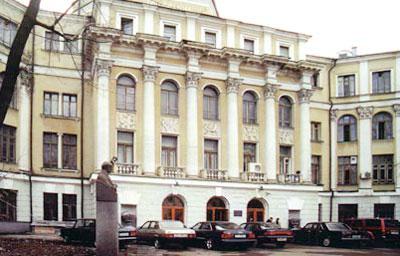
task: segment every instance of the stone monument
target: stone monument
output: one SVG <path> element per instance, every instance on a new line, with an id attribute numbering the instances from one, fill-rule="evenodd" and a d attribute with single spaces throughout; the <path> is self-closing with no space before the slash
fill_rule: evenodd
<path id="1" fill-rule="evenodd" d="M 96 256 L 118 256 L 118 202 L 116 186 L 111 180 L 109 176 L 113 169 L 113 164 L 109 162 L 104 162 L 100 173 L 97 178 L 96 185 Z"/>

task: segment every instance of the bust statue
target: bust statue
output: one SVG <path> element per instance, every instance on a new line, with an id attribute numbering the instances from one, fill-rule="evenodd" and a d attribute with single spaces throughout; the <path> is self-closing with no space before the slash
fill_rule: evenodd
<path id="1" fill-rule="evenodd" d="M 113 164 L 107 161 L 102 164 L 102 166 L 101 171 L 98 176 L 97 178 L 96 185 L 96 197 L 97 201 L 113 202 L 117 202 L 117 195 L 116 186 L 111 180 L 109 176 L 113 169 Z"/>

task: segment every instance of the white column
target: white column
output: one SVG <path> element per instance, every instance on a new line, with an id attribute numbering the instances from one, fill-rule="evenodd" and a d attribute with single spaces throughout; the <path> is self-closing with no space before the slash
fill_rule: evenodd
<path id="1" fill-rule="evenodd" d="M 146 6 L 144 10 L 145 14 L 144 19 L 144 33 L 149 34 L 155 34 L 154 27 L 154 8 L 149 6 Z"/>
<path id="2" fill-rule="evenodd" d="M 299 40 L 298 45 L 298 54 L 299 60 L 306 60 L 306 45 L 307 41 L 305 40 Z"/>
<path id="3" fill-rule="evenodd" d="M 201 77 L 200 73 L 191 72 L 187 72 L 186 77 L 186 104 L 187 120 L 186 133 L 187 137 L 186 160 L 186 167 L 187 175 L 193 177 L 198 176 L 199 172 L 198 163 L 198 120 L 197 110 L 198 106 L 197 101 L 197 97 L 198 83 Z"/>
<path id="4" fill-rule="evenodd" d="M 197 16 L 191 15 L 189 16 L 187 16 L 186 20 L 187 24 L 187 28 L 186 37 L 188 40 L 195 41 L 196 39 L 196 20 Z"/>
<path id="5" fill-rule="evenodd" d="M 395 113 L 395 123 L 394 128 L 395 126 L 394 136 L 396 149 L 395 153 L 394 166 L 394 173 L 396 176 L 396 181 L 395 179 L 396 185 L 396 191 L 400 193 L 400 104 L 396 104 L 393 106 Z"/>
<path id="6" fill-rule="evenodd" d="M 98 3 L 99 6 L 98 7 L 97 15 L 99 23 L 100 26 L 105 27 L 111 27 L 110 20 L 110 11 L 111 1 L 109 0 L 103 0 Z"/>
<path id="7" fill-rule="evenodd" d="M 97 78 L 97 94 L 96 129 L 96 168 L 101 170 L 101 166 L 104 161 L 108 161 L 111 159 L 110 152 L 110 121 L 109 90 L 109 79 L 112 65 L 112 61 L 106 60 L 102 60 L 98 59 L 96 64 Z"/>
<path id="8" fill-rule="evenodd" d="M 365 189 L 371 189 L 372 185 L 371 178 L 367 179 L 362 178 L 368 176 L 367 173 L 372 177 L 372 141 L 371 120 L 373 112 L 373 107 L 358 107 L 357 111 L 359 115 L 359 133 L 358 138 L 359 144 L 358 142 L 359 148 L 359 168 L 358 168 L 360 175 L 360 183 L 359 188 L 360 190 Z"/>
<path id="9" fill-rule="evenodd" d="M 311 130 L 310 119 L 310 98 L 312 95 L 312 90 L 302 89 L 298 93 L 299 104 L 300 110 L 300 149 L 301 169 L 301 173 L 303 181 L 307 183 L 311 183 L 311 147 L 310 134 Z"/>
<path id="10" fill-rule="evenodd" d="M 272 54 L 272 40 L 271 33 L 269 32 L 264 32 L 264 52 L 262 53 L 267 54 Z"/>
<path id="11" fill-rule="evenodd" d="M 331 151 L 331 186 L 332 190 L 336 190 L 337 186 L 337 109 L 332 109 L 330 112 L 330 116 L 331 128 L 330 126 L 331 132 L 331 139 L 330 143 Z"/>
<path id="12" fill-rule="evenodd" d="M 399 92 L 397 94 L 396 96 L 398 96 L 396 97 L 400 96 L 400 56 L 399 54 L 396 58 L 396 73 L 395 86 L 394 90 Z"/>
<path id="13" fill-rule="evenodd" d="M 233 24 L 228 24 L 227 27 L 227 47 L 231 48 L 235 48 L 235 25 Z"/>
<path id="14" fill-rule="evenodd" d="M 264 130 L 265 138 L 265 145 L 264 156 L 265 160 L 264 167 L 268 182 L 275 182 L 276 180 L 277 171 L 276 136 L 276 104 L 275 99 L 278 86 L 274 84 L 269 84 L 267 83 L 265 87 L 264 93 L 265 105 L 265 114 L 264 118 L 265 122 Z"/>
<path id="15" fill-rule="evenodd" d="M 63 168 L 62 163 L 62 143 L 63 133 L 57 133 L 58 143 L 58 149 L 57 147 L 58 152 L 57 152 L 58 154 L 57 158 L 58 162 L 57 165 L 58 169 L 62 169 Z"/>
<path id="16" fill-rule="evenodd" d="M 158 67 L 144 65 L 142 69 L 144 79 L 143 112 L 143 122 L 142 126 L 143 132 L 143 156 L 142 165 L 144 174 L 148 174 L 153 175 L 155 174 L 155 91 L 155 83 L 156 77 L 158 73 Z"/>
<path id="17" fill-rule="evenodd" d="M 30 128 L 30 110 L 31 100 L 30 96 L 31 94 L 30 75 L 27 71 L 22 71 L 21 73 L 19 93 L 19 125 L 18 132 L 19 136 L 18 153 L 18 165 L 19 170 L 26 171 L 30 171 Z"/>
<path id="18" fill-rule="evenodd" d="M 239 87 L 242 81 L 241 79 L 229 77 L 226 82 L 227 84 L 227 134 L 227 149 L 228 157 L 227 157 L 229 177 L 233 179 L 239 179 L 239 149 L 238 117 L 238 107 L 237 96 Z"/>

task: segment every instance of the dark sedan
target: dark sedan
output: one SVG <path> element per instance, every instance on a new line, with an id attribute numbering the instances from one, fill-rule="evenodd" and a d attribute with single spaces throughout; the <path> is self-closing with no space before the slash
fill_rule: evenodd
<path id="1" fill-rule="evenodd" d="M 246 230 L 254 233 L 256 237 L 258 245 L 263 244 L 275 244 L 279 248 L 284 247 L 286 243 L 292 240 L 293 236 L 293 232 L 290 230 L 282 228 L 278 225 L 273 223 L 255 222 L 250 222 L 239 225 Z"/>
<path id="2" fill-rule="evenodd" d="M 195 225 L 191 228 L 196 232 L 196 239 L 197 243 L 209 250 L 215 249 L 219 247 L 233 247 L 242 249 L 246 249 L 252 246 L 256 242 L 255 235 L 251 232 L 245 230 L 241 228 L 236 224 L 231 222 L 200 222 Z"/>
<path id="3" fill-rule="evenodd" d="M 315 223 L 309 223 L 302 228 L 303 229 L 294 230 L 294 238 L 296 242 L 303 243 L 318 245 L 321 245 L 325 247 L 334 246 L 344 245 L 349 244 L 355 244 L 359 245 L 364 244 L 368 244 L 370 241 L 370 237 L 368 233 L 353 230 L 347 225 L 343 223 L 339 222 L 317 222 Z"/>

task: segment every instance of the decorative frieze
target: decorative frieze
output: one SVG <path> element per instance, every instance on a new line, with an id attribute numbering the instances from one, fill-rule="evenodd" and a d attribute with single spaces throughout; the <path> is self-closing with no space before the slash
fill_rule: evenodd
<path id="1" fill-rule="evenodd" d="M 166 133 L 178 134 L 179 132 L 179 119 L 175 118 L 167 117 L 162 117 L 161 120 L 161 132 Z"/>
<path id="2" fill-rule="evenodd" d="M 144 82 L 155 82 L 156 78 L 158 74 L 159 67 L 153 66 L 143 65 L 142 69 L 144 80 Z"/>
<path id="3" fill-rule="evenodd" d="M 226 81 L 227 89 L 227 93 L 233 93 L 237 94 L 239 89 L 239 87 L 242 83 L 243 80 L 242 79 L 234 78 L 229 77 Z"/>
<path id="4" fill-rule="evenodd" d="M 186 74 L 186 87 L 189 88 L 197 88 L 198 86 L 198 84 L 202 74 L 197 72 L 190 72 L 189 70 Z"/>
<path id="5" fill-rule="evenodd" d="M 258 141 L 259 138 L 258 134 L 258 126 L 252 125 L 244 125 L 243 128 L 243 137 L 244 141 Z"/>
<path id="6" fill-rule="evenodd" d="M 310 103 L 310 99 L 313 93 L 313 91 L 311 90 L 305 89 L 301 89 L 301 90 L 297 92 L 298 97 L 299 101 L 300 104 L 305 103 Z"/>
<path id="7" fill-rule="evenodd" d="M 97 76 L 110 76 L 111 70 L 113 63 L 113 61 L 109 60 L 97 59 L 96 64 L 96 68 Z"/>
<path id="8" fill-rule="evenodd" d="M 359 107 L 357 108 L 357 112 L 359 115 L 360 119 L 371 119 L 373 114 L 373 107 L 371 106 L 367 106 L 369 107 Z"/>
<path id="9" fill-rule="evenodd" d="M 221 133 L 220 128 L 220 126 L 218 122 L 212 121 L 204 120 L 203 127 L 203 135 L 206 137 L 214 137 L 219 138 Z"/>
<path id="10" fill-rule="evenodd" d="M 294 144 L 294 133 L 292 129 L 280 129 L 279 139 L 280 139 L 279 143 L 281 144 L 292 145 Z"/>
<path id="11" fill-rule="evenodd" d="M 400 117 L 400 104 L 397 104 L 393 105 L 393 107 L 396 117 Z"/>
<path id="12" fill-rule="evenodd" d="M 265 85 L 264 94 L 264 98 L 266 99 L 270 98 L 275 99 L 277 91 L 278 91 L 279 85 L 268 83 Z"/>
<path id="13" fill-rule="evenodd" d="M 122 129 L 135 130 L 136 126 L 136 116 L 134 113 L 124 112 L 117 112 L 116 115 L 117 127 L 118 129 Z"/>

